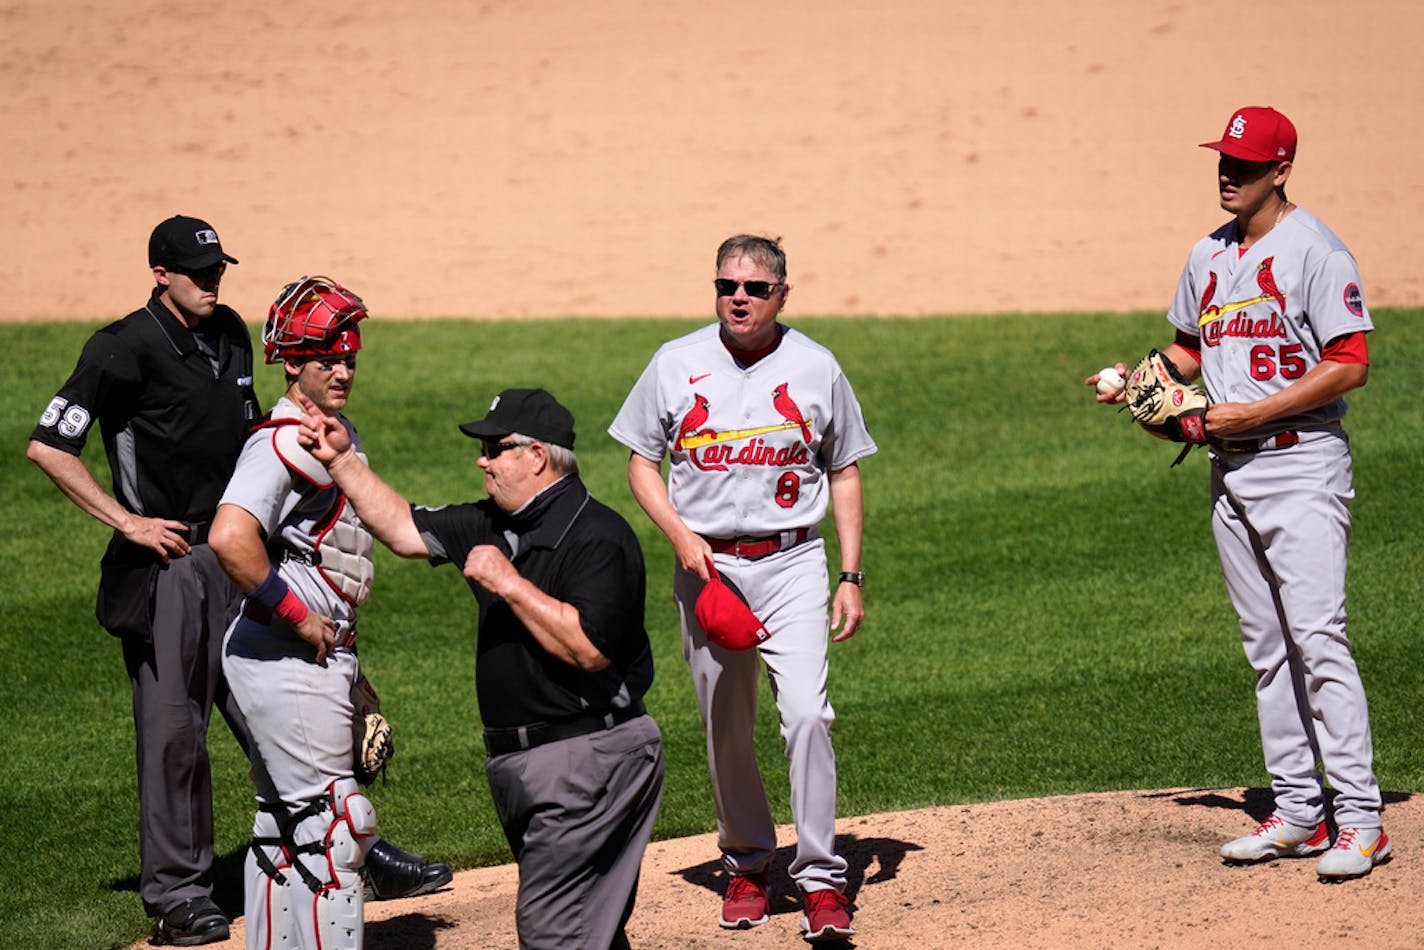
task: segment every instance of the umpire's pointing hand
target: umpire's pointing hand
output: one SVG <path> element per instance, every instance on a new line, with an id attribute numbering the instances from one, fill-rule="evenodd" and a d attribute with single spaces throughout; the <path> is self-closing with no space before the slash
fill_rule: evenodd
<path id="1" fill-rule="evenodd" d="M 297 392 L 294 396 L 300 407 L 306 414 L 301 420 L 298 433 L 298 442 L 311 453 L 317 461 L 329 466 L 338 456 L 351 449 L 350 435 L 339 421 L 327 415 L 303 393 Z"/>

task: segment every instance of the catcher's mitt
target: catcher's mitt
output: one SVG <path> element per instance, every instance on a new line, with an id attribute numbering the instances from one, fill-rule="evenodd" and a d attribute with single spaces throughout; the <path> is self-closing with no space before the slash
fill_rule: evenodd
<path id="1" fill-rule="evenodd" d="M 1171 441 L 1189 443 L 1182 455 L 1193 445 L 1207 442 L 1205 416 L 1209 403 L 1207 393 L 1200 387 L 1187 383 L 1171 360 L 1154 348 L 1133 367 L 1126 381 L 1124 392 L 1125 402 L 1135 421 L 1153 436 Z"/>
<path id="2" fill-rule="evenodd" d="M 381 713 L 379 699 L 364 674 L 359 674 L 352 687 L 351 696 L 353 707 L 353 776 L 363 785 L 369 785 L 379 776 L 383 776 L 388 763 L 394 753 L 391 724 Z"/>

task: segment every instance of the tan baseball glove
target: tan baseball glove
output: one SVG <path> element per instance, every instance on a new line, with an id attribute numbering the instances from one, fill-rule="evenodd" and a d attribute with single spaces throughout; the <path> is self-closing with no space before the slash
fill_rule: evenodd
<path id="1" fill-rule="evenodd" d="M 1200 387 L 1188 383 L 1171 360 L 1154 348 L 1132 368 L 1125 383 L 1124 400 L 1135 421 L 1152 435 L 1166 440 L 1188 444 L 1174 464 L 1180 461 L 1192 445 L 1205 443 L 1207 439 L 1205 416 L 1209 403 L 1208 394 Z"/>
<path id="2" fill-rule="evenodd" d="M 383 776 L 387 766 L 394 753 L 391 724 L 380 711 L 380 701 L 369 681 L 362 672 L 353 684 L 351 692 L 353 707 L 352 733 L 353 737 L 353 776 L 363 785 L 369 785 L 379 776 Z"/>

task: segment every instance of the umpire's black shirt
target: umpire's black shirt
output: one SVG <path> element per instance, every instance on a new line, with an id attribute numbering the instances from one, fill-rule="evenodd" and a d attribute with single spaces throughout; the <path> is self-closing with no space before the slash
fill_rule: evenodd
<path id="1" fill-rule="evenodd" d="M 506 515 L 490 500 L 436 509 L 412 506 L 413 519 L 431 554 L 431 564 L 452 563 L 462 568 L 471 548 L 492 544 L 510 558 L 520 574 L 543 592 L 577 608 L 583 632 L 611 664 L 599 673 L 585 672 L 549 654 L 525 628 L 509 605 L 474 582 L 468 582 L 479 605 L 476 682 L 479 710 L 485 729 L 502 729 L 566 720 L 592 712 L 602 713 L 640 701 L 653 679 L 653 663 L 644 621 L 645 575 L 641 548 L 629 524 L 617 513 L 594 499 L 578 477 L 570 475 L 546 489 L 517 516 Z"/>
<path id="2" fill-rule="evenodd" d="M 98 420 L 113 479 L 113 494 L 125 508 L 142 516 L 168 518 L 201 525 L 210 522 L 258 411 L 252 376 L 252 349 L 248 330 L 234 310 L 220 305 L 191 332 L 161 301 L 158 287 L 145 307 L 95 332 L 86 344 L 72 374 L 44 412 L 30 438 L 79 457 L 93 422 Z"/>

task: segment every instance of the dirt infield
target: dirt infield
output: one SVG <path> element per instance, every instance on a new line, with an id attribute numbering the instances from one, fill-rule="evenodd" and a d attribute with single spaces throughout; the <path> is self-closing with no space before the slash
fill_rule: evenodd
<path id="1" fill-rule="evenodd" d="M 1222 220 L 1214 200 L 1214 155 L 1194 146 L 1218 136 L 1234 107 L 1273 104 L 1296 120 L 1302 139 L 1290 196 L 1325 219 L 1356 251 L 1372 305 L 1424 302 L 1424 278 L 1414 249 L 1424 215 L 1424 178 L 1415 172 L 1424 122 L 1424 60 L 1414 48 L 1424 17 L 1417 0 L 1288 0 L 1284 3 L 997 0 L 775 0 L 605 0 L 601 2 L 414 0 L 396 7 L 318 0 L 217 5 L 181 0 L 132 0 L 123 4 L 17 0 L 0 5 L 0 163 L 5 227 L 0 233 L 0 319 L 99 318 L 128 313 L 145 293 L 144 241 L 155 222 L 177 211 L 209 218 L 242 265 L 230 272 L 223 295 L 249 319 L 260 319 L 280 285 L 302 273 L 328 273 L 360 292 L 379 316 L 689 315 L 711 313 L 712 250 L 724 236 L 743 229 L 785 236 L 795 288 L 789 315 L 1165 309 L 1189 244 Z"/>
<path id="2" fill-rule="evenodd" d="M 1114 793 L 948 807 L 847 819 L 838 823 L 839 844 L 849 861 L 849 891 L 856 905 L 857 946 L 860 950 L 957 947 L 1068 948 L 1203 948 L 1265 946 L 1285 940 L 1294 946 L 1322 946 L 1344 942 L 1384 949 L 1420 947 L 1417 907 L 1424 883 L 1417 843 L 1424 839 L 1424 797 L 1387 793 L 1385 823 L 1400 857 L 1358 881 L 1334 885 L 1319 884 L 1312 860 L 1284 860 L 1251 867 L 1226 867 L 1216 855 L 1221 842 L 1244 832 L 1271 810 L 1265 790 L 1236 788 Z M 785 873 L 795 832 L 789 827 L 779 830 L 780 849 L 772 883 L 773 914 L 768 924 L 749 932 L 721 932 L 715 921 L 722 887 L 714 835 L 653 843 L 645 859 L 637 909 L 629 927 L 630 942 L 641 950 L 703 950 L 798 946 L 800 911 Z M 366 946 L 407 950 L 498 950 L 516 947 L 513 912 L 517 874 L 507 866 L 462 871 L 449 889 L 421 898 L 367 905 Z M 216 946 L 242 947 L 241 920 L 228 943 Z"/>

